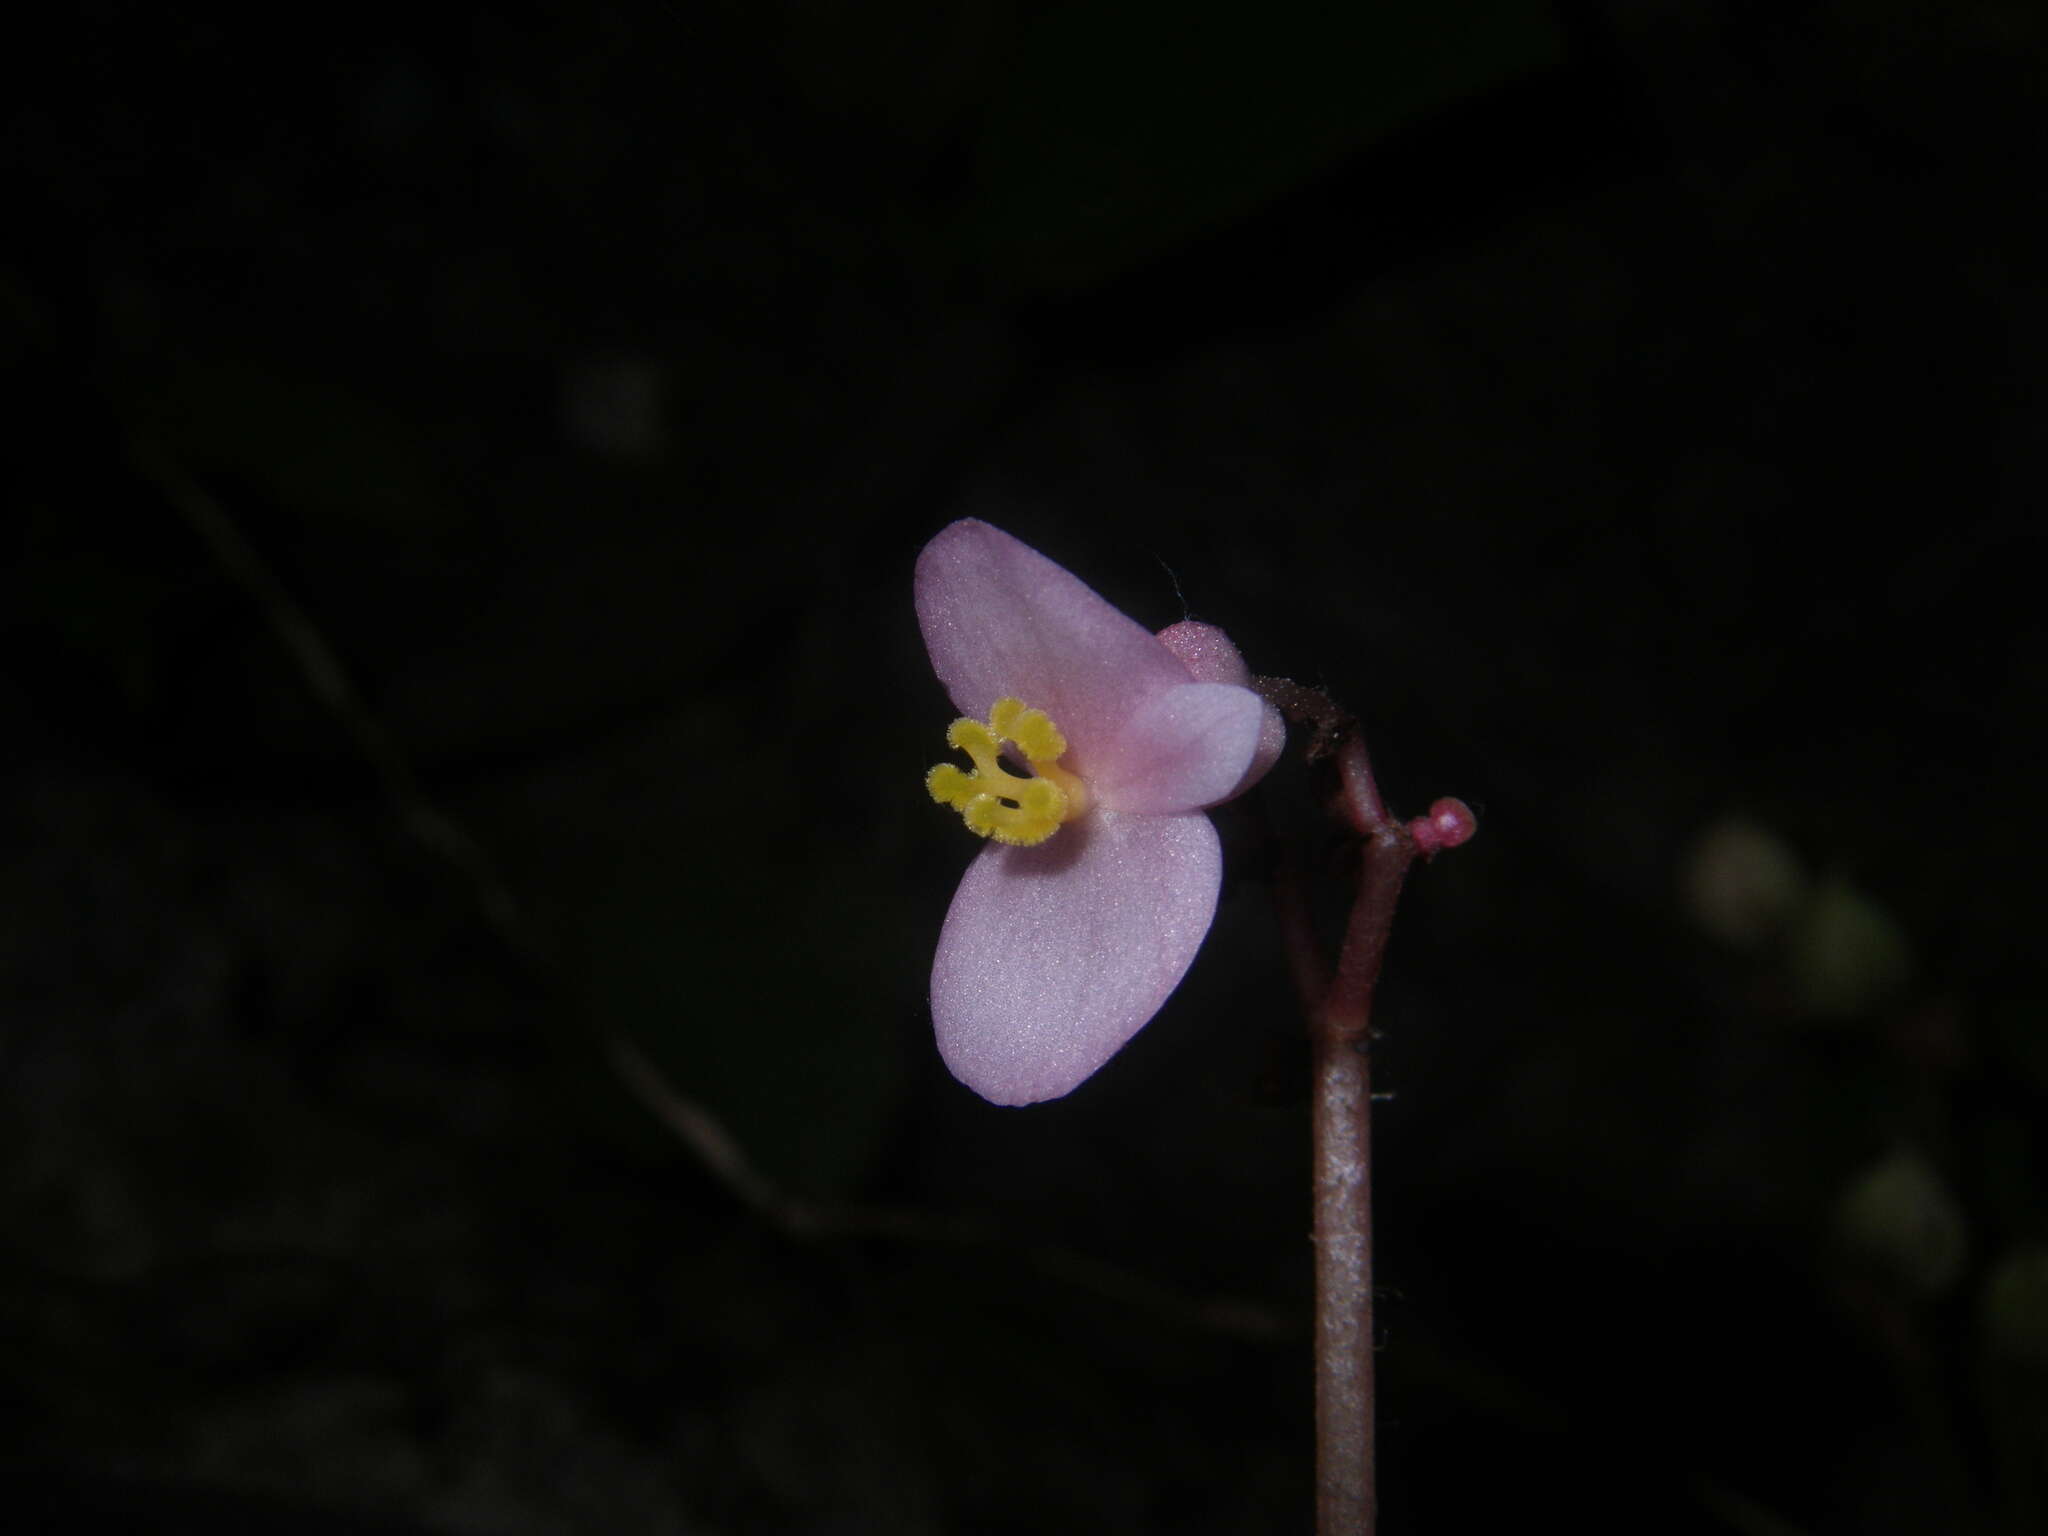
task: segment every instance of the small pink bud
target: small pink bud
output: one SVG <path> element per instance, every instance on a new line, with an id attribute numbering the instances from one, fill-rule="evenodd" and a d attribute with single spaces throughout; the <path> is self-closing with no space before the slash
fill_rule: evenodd
<path id="1" fill-rule="evenodd" d="M 1455 798 L 1442 798 L 1434 802 L 1425 816 L 1412 819 L 1407 830 L 1420 852 L 1426 859 L 1445 849 L 1456 847 L 1466 842 L 1476 833 L 1477 825 L 1474 815 L 1464 802 Z"/>

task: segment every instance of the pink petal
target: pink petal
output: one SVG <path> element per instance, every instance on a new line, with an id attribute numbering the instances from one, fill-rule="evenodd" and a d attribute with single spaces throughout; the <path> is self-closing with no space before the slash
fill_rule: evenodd
<path id="1" fill-rule="evenodd" d="M 1159 631 L 1155 637 L 1187 667 L 1196 680 L 1249 686 L 1253 678 L 1238 649 L 1221 627 L 1186 619 Z"/>
<path id="2" fill-rule="evenodd" d="M 931 980 L 931 1005 L 940 1053 L 956 1078 L 993 1103 L 1016 1106 L 1062 1096 L 1087 1079 L 1151 1019 L 1186 972 L 1213 918 L 1222 873 L 1219 839 L 1205 816 L 1133 817 L 1097 812 L 1067 827 L 1046 843 L 1028 849 L 987 844 L 962 878 L 940 938 Z"/>
<path id="3" fill-rule="evenodd" d="M 1108 751 L 1095 756 L 1088 788 L 1106 810 L 1126 813 L 1168 815 L 1197 809 L 1229 798 L 1243 781 L 1260 741 L 1262 701 L 1247 689 L 1225 684 L 1188 682 L 1148 696 L 1124 723 Z"/>
<path id="4" fill-rule="evenodd" d="M 934 669 L 961 713 L 983 719 L 996 699 L 1010 695 L 1046 712 L 1064 733 L 1072 751 L 1065 765 L 1088 777 L 1093 761 L 1148 695 L 1189 681 L 1188 671 L 1156 638 L 1069 572 L 1005 532 L 968 518 L 943 528 L 921 551 L 914 576 L 917 615 Z"/>
<path id="5" fill-rule="evenodd" d="M 1249 686 L 1253 678 L 1238 649 L 1221 628 L 1188 619 L 1160 631 L 1156 638 L 1187 667 L 1197 681 Z M 1278 708 L 1262 698 L 1262 719 L 1258 746 L 1243 780 L 1224 798 L 1231 798 L 1256 784 L 1279 758 L 1285 746 L 1285 721 Z"/>

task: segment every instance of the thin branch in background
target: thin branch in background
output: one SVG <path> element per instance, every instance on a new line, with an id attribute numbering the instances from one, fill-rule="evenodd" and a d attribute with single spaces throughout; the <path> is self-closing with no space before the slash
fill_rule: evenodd
<path id="1" fill-rule="evenodd" d="M 687 1146 L 709 1173 L 735 1198 L 776 1228 L 792 1234 L 814 1230 L 814 1213 L 786 1197 L 759 1172 L 726 1127 L 706 1109 L 675 1091 L 635 1042 L 614 1034 L 608 1044 L 608 1059 L 621 1082 L 652 1116 Z"/>
<path id="2" fill-rule="evenodd" d="M 198 535 L 223 572 L 258 604 L 275 635 L 293 660 L 310 692 L 341 726 L 371 768 L 411 835 L 430 853 L 463 875 L 491 927 L 520 954 L 538 959 L 541 955 L 510 891 L 477 844 L 431 802 L 410 763 L 365 702 L 334 649 L 278 577 L 247 540 L 222 504 L 176 463 L 133 438 L 127 446 L 131 464 L 171 503 Z"/>
<path id="3" fill-rule="evenodd" d="M 615 1036 L 610 1053 L 621 1080 L 650 1113 L 690 1147 L 702 1164 L 738 1199 L 784 1236 L 794 1239 L 875 1238 L 1003 1254 L 1061 1282 L 1180 1325 L 1247 1338 L 1274 1339 L 1296 1331 L 1284 1313 L 1238 1297 L 1188 1293 L 1117 1266 L 1050 1245 L 1016 1242 L 985 1223 L 968 1218 L 929 1215 L 901 1208 L 813 1203 L 789 1196 L 758 1171 L 716 1117 L 677 1092 L 635 1044 Z"/>
<path id="4" fill-rule="evenodd" d="M 737 1139 L 711 1110 L 676 1090 L 634 1041 L 607 1031 L 605 1059 L 626 1091 L 680 1142 L 715 1183 L 768 1226 L 792 1239 L 869 1237 L 1003 1254 L 1059 1282 L 1183 1326 L 1246 1338 L 1273 1339 L 1294 1331 L 1283 1312 L 1240 1298 L 1187 1293 L 1111 1264 L 1048 1245 L 1017 1243 L 981 1223 L 897 1209 L 810 1203 L 782 1191 L 755 1166 Z M 487 923 L 522 959 L 544 973 L 551 967 L 511 892 L 479 845 L 433 803 L 408 759 L 368 706 L 336 652 L 218 500 L 171 460 L 138 442 L 130 442 L 131 464 L 184 516 L 223 572 L 255 601 L 315 699 L 336 719 L 373 771 L 384 793 L 417 843 L 464 876 Z"/>

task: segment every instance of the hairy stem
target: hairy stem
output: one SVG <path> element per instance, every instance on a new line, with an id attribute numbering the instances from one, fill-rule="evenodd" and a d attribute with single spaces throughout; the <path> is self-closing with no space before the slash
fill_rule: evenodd
<path id="1" fill-rule="evenodd" d="M 1316 1423 L 1319 1536 L 1370 1536 L 1375 1522 L 1373 1265 L 1371 1244 L 1370 1009 L 1397 897 L 1415 848 L 1400 828 L 1383 823 L 1363 844 L 1358 889 L 1335 974 L 1311 1020 L 1314 1074 L 1312 1139 L 1316 1286 Z"/>
<path id="2" fill-rule="evenodd" d="M 1364 1051 L 1324 1036 L 1316 1039 L 1313 1120 L 1314 1191 L 1317 1507 L 1319 1536 L 1362 1536 L 1373 1529 L 1375 1489 L 1373 1327 L 1368 1056 Z"/>

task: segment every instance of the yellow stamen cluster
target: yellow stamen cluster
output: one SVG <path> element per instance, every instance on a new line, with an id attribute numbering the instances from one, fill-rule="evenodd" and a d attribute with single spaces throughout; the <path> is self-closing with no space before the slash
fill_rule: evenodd
<path id="1" fill-rule="evenodd" d="M 948 745 L 967 754 L 975 766 L 969 773 L 947 762 L 931 768 L 925 783 L 934 800 L 958 810 L 969 830 L 1012 846 L 1034 846 L 1086 811 L 1088 801 L 1084 782 L 1057 763 L 1068 747 L 1063 735 L 1047 714 L 1012 697 L 995 702 L 987 723 L 970 718 L 957 719 L 947 730 Z M 1007 741 L 1026 760 L 1032 777 L 1015 776 L 999 761 L 1003 742 Z"/>

